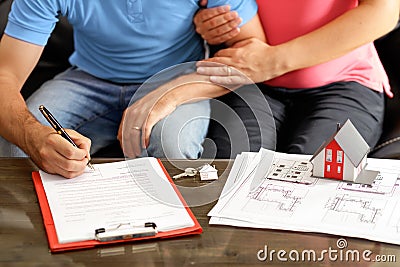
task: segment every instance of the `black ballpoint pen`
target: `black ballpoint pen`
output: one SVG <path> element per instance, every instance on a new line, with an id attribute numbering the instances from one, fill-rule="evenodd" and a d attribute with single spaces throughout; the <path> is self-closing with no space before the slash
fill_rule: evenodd
<path id="1" fill-rule="evenodd" d="M 42 105 L 41 106 L 40 104 L 39 109 L 42 114 L 51 125 L 56 131 L 56 132 L 68 141 L 75 147 L 78 147 L 64 129 L 51 113 Z M 90 160 L 87 165 L 92 169 L 94 170 L 93 166 L 91 165 Z"/>

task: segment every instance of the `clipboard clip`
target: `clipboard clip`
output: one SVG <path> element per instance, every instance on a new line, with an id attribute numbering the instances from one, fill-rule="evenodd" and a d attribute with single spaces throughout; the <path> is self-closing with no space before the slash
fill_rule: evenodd
<path id="1" fill-rule="evenodd" d="M 113 228 L 107 229 L 103 228 L 99 228 L 95 230 L 95 238 L 97 241 L 104 242 L 129 239 L 136 238 L 146 237 L 150 236 L 154 236 L 158 233 L 156 224 L 153 222 L 148 222 L 141 226 L 133 226 L 129 223 L 120 224 Z"/>

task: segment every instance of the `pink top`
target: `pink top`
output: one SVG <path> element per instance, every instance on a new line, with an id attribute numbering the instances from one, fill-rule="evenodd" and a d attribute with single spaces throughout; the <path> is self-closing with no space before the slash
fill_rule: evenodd
<path id="1" fill-rule="evenodd" d="M 385 91 L 388 96 L 392 97 L 393 95 L 390 89 L 388 78 L 376 51 L 373 43 L 369 43 L 341 57 L 331 61 L 311 67 L 294 71 L 265 82 L 266 84 L 277 87 L 296 88 L 308 88 L 319 87 L 333 82 L 342 81 L 355 81 L 377 91 L 381 92 Z M 332 20 L 346 11 L 358 5 L 358 0 L 257 0 L 259 8 L 258 12 L 266 34 L 269 44 L 276 45 L 292 39 L 316 29 Z"/>

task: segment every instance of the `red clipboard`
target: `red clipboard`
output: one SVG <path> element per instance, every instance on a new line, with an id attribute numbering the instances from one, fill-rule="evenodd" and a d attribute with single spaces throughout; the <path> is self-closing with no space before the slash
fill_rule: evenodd
<path id="1" fill-rule="evenodd" d="M 96 240 L 92 240 L 60 244 L 58 241 L 57 235 L 54 223 L 40 175 L 38 171 L 32 172 L 32 178 L 37 195 L 41 211 L 49 245 L 50 251 L 53 252 L 58 252 L 74 250 L 91 248 L 104 245 L 111 244 L 129 242 L 142 240 L 155 239 L 169 238 L 188 235 L 198 234 L 202 233 L 202 228 L 195 217 L 167 172 L 160 160 L 158 158 L 158 161 L 163 171 L 182 203 L 188 213 L 194 222 L 194 226 L 163 232 L 159 232 L 154 236 L 142 237 L 138 238 L 118 240 L 105 242 L 101 242 Z"/>

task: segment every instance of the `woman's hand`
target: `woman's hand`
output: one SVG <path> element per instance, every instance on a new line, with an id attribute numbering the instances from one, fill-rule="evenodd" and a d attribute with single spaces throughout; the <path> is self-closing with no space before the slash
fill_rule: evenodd
<path id="1" fill-rule="evenodd" d="M 216 53 L 214 57 L 197 63 L 197 73 L 203 75 L 210 75 L 210 81 L 219 84 L 229 85 L 230 84 L 248 84 L 253 82 L 256 83 L 271 79 L 283 74 L 285 71 L 281 63 L 282 62 L 281 58 L 278 54 L 280 49 L 277 47 L 270 46 L 256 38 L 252 38 L 235 43 L 231 48 L 223 49 Z M 232 67 L 230 70 L 228 66 Z"/>
<path id="2" fill-rule="evenodd" d="M 221 44 L 237 36 L 240 32 L 239 26 L 242 21 L 237 12 L 233 11 L 230 11 L 230 7 L 226 5 L 212 8 L 202 9 L 195 15 L 194 19 L 194 23 L 196 27 L 196 32 L 200 34 L 204 40 L 206 40 L 208 44 L 215 45 Z"/>

